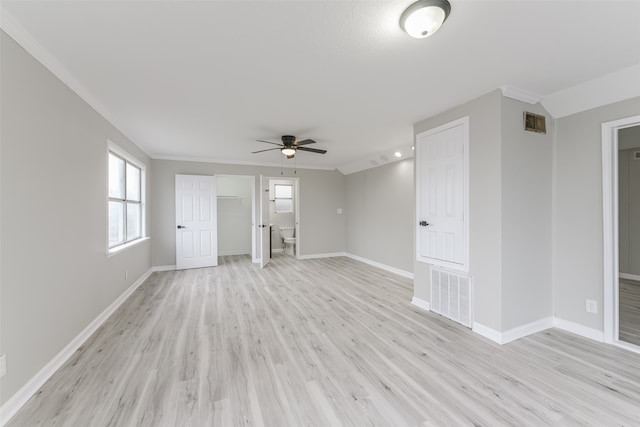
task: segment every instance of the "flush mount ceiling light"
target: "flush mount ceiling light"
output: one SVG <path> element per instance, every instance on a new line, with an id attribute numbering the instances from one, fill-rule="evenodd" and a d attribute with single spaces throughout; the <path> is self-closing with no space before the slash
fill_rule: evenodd
<path id="1" fill-rule="evenodd" d="M 281 149 L 281 153 L 287 157 L 295 155 L 296 151 L 294 148 L 288 147 L 286 147 Z"/>
<path id="2" fill-rule="evenodd" d="M 425 38 L 430 36 L 437 32 L 450 13 L 451 9 L 450 3 L 446 0 L 419 0 L 407 8 L 401 16 L 400 21 L 401 28 L 414 38 Z"/>

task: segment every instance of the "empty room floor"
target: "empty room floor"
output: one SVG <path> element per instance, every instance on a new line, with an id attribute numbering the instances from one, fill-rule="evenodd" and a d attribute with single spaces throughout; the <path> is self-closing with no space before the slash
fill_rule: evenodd
<path id="1" fill-rule="evenodd" d="M 527 426 L 554 425 L 588 426 L 640 425 L 640 355 L 553 329 L 500 346 L 455 323 L 411 305 L 412 281 L 344 257 L 304 260 L 279 255 L 263 270 L 252 264 L 249 256 L 221 257 L 220 267 L 154 273 L 13 418 L 8 426 L 306 426 L 428 426 Z"/>
<path id="2" fill-rule="evenodd" d="M 640 346 L 640 282 L 626 279 L 620 279 L 619 292 L 619 338 L 620 340 Z"/>

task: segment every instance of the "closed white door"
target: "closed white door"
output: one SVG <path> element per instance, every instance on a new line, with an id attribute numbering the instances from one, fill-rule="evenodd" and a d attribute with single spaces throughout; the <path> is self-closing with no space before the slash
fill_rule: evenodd
<path id="1" fill-rule="evenodd" d="M 260 242 L 261 254 L 261 259 L 260 264 L 263 269 L 270 262 L 271 243 L 270 238 L 271 228 L 269 223 L 270 219 L 269 202 L 269 181 L 268 177 L 260 176 L 260 217 L 258 227 L 258 234 Z"/>
<path id="2" fill-rule="evenodd" d="M 468 135 L 468 121 L 463 119 L 418 135 L 416 141 L 417 187 L 417 248 L 418 260 L 437 265 L 463 270 L 468 270 L 467 262 L 468 254 L 465 217 L 466 201 L 466 161 L 465 152 Z"/>
<path id="3" fill-rule="evenodd" d="M 217 251 L 217 212 L 216 181 L 215 176 L 176 175 L 176 269 L 183 269 L 218 266 Z"/>

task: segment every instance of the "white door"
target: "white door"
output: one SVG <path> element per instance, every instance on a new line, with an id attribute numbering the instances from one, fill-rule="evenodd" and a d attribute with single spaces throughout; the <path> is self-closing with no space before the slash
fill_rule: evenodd
<path id="1" fill-rule="evenodd" d="M 417 189 L 417 260 L 468 272 L 467 230 L 465 212 L 467 203 L 466 166 L 466 156 L 468 136 L 468 119 L 465 118 L 417 135 L 416 141 Z"/>
<path id="2" fill-rule="evenodd" d="M 215 176 L 176 175 L 176 269 L 184 269 L 218 266 L 217 251 L 217 212 L 216 181 Z"/>
<path id="3" fill-rule="evenodd" d="M 271 229 L 269 224 L 270 220 L 269 201 L 269 178 L 261 175 L 260 178 L 260 215 L 258 227 L 258 233 L 261 251 L 261 259 L 260 263 L 262 268 L 264 268 L 270 260 L 271 244 L 270 237 Z"/>

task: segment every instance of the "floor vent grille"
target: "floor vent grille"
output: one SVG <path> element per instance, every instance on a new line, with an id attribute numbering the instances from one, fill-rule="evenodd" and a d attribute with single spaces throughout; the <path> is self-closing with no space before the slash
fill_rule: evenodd
<path id="1" fill-rule="evenodd" d="M 472 295 L 471 278 L 435 268 L 431 268 L 431 310 L 463 325 L 468 327 L 472 327 L 472 316 L 471 312 L 472 304 Z"/>

